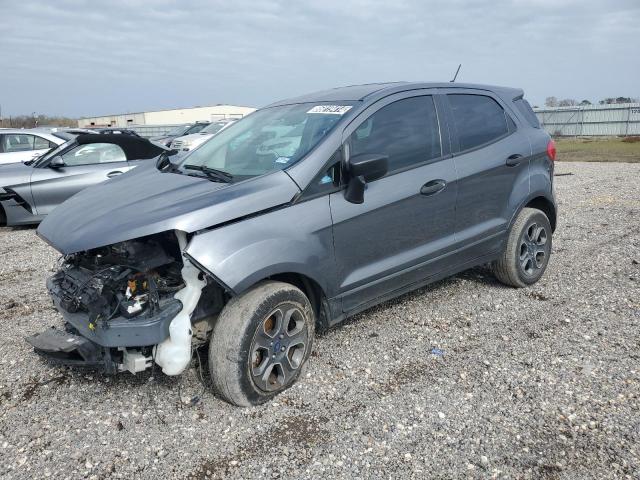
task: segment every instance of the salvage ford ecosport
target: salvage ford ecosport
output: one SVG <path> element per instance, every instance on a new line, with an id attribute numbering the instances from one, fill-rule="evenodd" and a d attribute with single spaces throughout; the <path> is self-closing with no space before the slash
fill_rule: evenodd
<path id="1" fill-rule="evenodd" d="M 28 339 L 38 352 L 61 363 L 100 367 L 108 372 L 140 372 L 157 363 L 166 375 L 179 375 L 190 364 L 193 348 L 209 343 L 209 366 L 214 388 L 221 397 L 236 405 L 254 405 L 266 401 L 293 384 L 310 355 L 316 328 L 326 328 L 373 305 L 470 267 L 490 262 L 499 281 L 520 288 L 536 282 L 547 268 L 557 216 L 552 182 L 555 145 L 539 125 L 521 89 L 445 83 L 392 83 L 345 87 L 278 102 L 249 115 L 178 160 L 165 154 L 156 162 L 78 194 L 50 214 L 37 233 L 63 255 L 58 271 L 47 281 L 49 292 L 66 322 L 66 331 L 51 329 Z"/>

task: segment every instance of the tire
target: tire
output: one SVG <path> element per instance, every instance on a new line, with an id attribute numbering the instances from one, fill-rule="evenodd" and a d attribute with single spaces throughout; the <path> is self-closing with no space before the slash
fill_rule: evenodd
<path id="1" fill-rule="evenodd" d="M 500 258 L 492 263 L 493 273 L 500 282 L 506 285 L 518 288 L 522 288 L 535 283 L 541 278 L 547 267 L 551 253 L 552 241 L 552 231 L 550 223 L 547 217 L 542 211 L 532 208 L 524 208 L 518 215 L 509 232 L 506 247 Z"/>
<path id="2" fill-rule="evenodd" d="M 310 302 L 301 290 L 288 283 L 266 280 L 245 293 L 230 300 L 221 313 L 213 329 L 209 347 L 209 368 L 215 392 L 226 401 L 237 406 L 255 406 L 268 401 L 294 384 L 299 377 L 311 352 L 315 330 L 315 318 Z"/>

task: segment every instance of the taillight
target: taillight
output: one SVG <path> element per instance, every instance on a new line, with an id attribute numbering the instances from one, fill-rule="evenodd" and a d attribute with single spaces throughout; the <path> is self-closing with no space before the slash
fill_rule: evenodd
<path id="1" fill-rule="evenodd" d="M 556 157 L 556 149 L 555 142 L 551 139 L 550 139 L 547 145 L 547 149 L 546 149 L 548 157 L 551 159 L 549 160 L 555 161 Z"/>

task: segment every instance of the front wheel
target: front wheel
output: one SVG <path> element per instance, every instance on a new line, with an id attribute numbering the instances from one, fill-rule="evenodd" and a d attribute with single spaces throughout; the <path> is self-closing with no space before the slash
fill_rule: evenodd
<path id="1" fill-rule="evenodd" d="M 302 291 L 292 285 L 282 282 L 268 281 L 260 284 L 229 302 L 220 314 L 212 333 L 209 350 L 209 366 L 215 391 L 226 401 L 239 406 L 252 406 L 264 403 L 294 384 L 310 354 L 313 344 L 315 321 L 313 311 L 309 301 Z"/>
<path id="2" fill-rule="evenodd" d="M 524 208 L 518 215 L 509 232 L 506 248 L 501 257 L 492 264 L 492 270 L 499 281 L 507 285 L 520 288 L 533 284 L 540 279 L 547 267 L 551 253 L 552 241 L 552 231 L 550 223 L 547 217 L 542 211 L 531 208 Z"/>

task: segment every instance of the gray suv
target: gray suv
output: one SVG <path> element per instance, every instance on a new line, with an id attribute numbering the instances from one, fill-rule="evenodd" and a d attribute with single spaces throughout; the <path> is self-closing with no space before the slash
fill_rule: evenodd
<path id="1" fill-rule="evenodd" d="M 158 161 L 78 194 L 47 216 L 37 233 L 64 256 L 60 268 L 46 283 L 55 304 L 67 323 L 65 331 L 51 329 L 28 339 L 38 353 L 60 363 L 99 367 L 110 373 L 121 371 L 139 372 L 156 364 L 168 375 L 179 375 L 190 365 L 193 349 L 209 344 L 208 363 L 214 387 L 219 396 L 236 405 L 259 405 L 295 383 L 311 353 L 315 331 L 331 326 L 371 306 L 476 265 L 490 263 L 499 281 L 517 288 L 536 283 L 547 267 L 557 215 L 553 191 L 554 144 L 538 123 L 520 89 L 445 83 L 391 83 L 344 87 L 277 102 L 246 117 L 179 159 L 164 153 Z"/>

